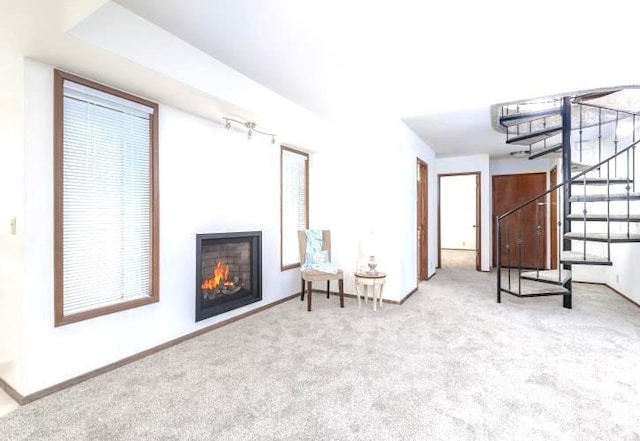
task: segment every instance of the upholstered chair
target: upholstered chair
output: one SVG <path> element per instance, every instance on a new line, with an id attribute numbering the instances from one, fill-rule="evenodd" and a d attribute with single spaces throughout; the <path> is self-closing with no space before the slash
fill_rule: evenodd
<path id="1" fill-rule="evenodd" d="M 313 269 L 302 269 L 306 259 L 307 241 L 307 236 L 305 230 L 298 230 L 299 251 L 302 282 L 301 297 L 301 301 L 304 301 L 305 291 L 305 283 L 307 294 L 307 310 L 311 312 L 312 298 L 312 282 L 327 282 L 326 289 L 327 298 L 330 298 L 330 282 L 333 280 L 338 280 L 340 301 L 340 307 L 344 308 L 344 302 L 343 281 L 344 277 L 342 269 L 338 269 L 335 274 Z M 329 261 L 331 261 L 331 237 L 330 230 L 322 230 L 322 251 L 328 251 Z"/>

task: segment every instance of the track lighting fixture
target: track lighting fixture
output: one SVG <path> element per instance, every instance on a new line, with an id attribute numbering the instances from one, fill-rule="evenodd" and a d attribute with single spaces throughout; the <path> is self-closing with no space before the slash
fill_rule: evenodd
<path id="1" fill-rule="evenodd" d="M 239 124 L 243 126 L 247 129 L 247 139 L 252 139 L 253 133 L 256 132 L 263 135 L 271 136 L 271 143 L 275 145 L 275 140 L 276 134 L 266 132 L 256 129 L 256 123 L 249 121 L 244 122 L 236 119 L 227 117 L 222 117 L 225 122 L 225 127 L 226 131 L 231 129 L 231 122 Z"/>

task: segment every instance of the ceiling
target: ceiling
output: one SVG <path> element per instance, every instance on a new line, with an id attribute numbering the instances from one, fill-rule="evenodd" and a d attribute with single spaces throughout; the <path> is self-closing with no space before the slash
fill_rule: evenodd
<path id="1" fill-rule="evenodd" d="M 490 108 L 492 104 L 579 90 L 640 83 L 640 58 L 635 56 L 636 18 L 640 12 L 640 2 L 610 0 L 605 4 L 580 4 L 579 9 L 555 0 L 539 0 L 535 3 L 509 0 L 427 2 L 416 0 L 375 1 L 313 0 L 298 2 L 287 0 L 153 0 L 115 0 L 119 4 L 294 103 L 332 121 L 346 122 L 375 131 L 375 122 L 385 118 L 401 119 L 441 157 L 484 152 L 497 156 L 509 152 L 502 135 L 492 129 Z M 0 29 L 2 55 L 23 53 L 57 62 L 56 49 L 63 52 L 79 42 L 56 46 L 39 40 L 56 37 L 106 1 L 33 0 L 25 2 L 5 1 L 0 5 L 3 11 Z M 21 20 L 12 19 L 9 13 L 21 2 Z M 65 59 L 71 64 L 72 52 Z"/>

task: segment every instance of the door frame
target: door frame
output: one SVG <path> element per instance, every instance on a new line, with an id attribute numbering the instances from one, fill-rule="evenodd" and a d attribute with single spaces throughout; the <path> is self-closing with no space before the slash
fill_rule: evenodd
<path id="1" fill-rule="evenodd" d="M 446 173 L 438 174 L 438 263 L 437 268 L 441 268 L 441 196 L 441 178 L 444 177 L 463 176 L 468 175 L 475 175 L 476 187 L 476 211 L 475 215 L 476 241 L 476 271 L 481 271 L 482 244 L 481 237 L 482 239 L 481 204 L 481 171 L 473 171 L 471 172 Z"/>
<path id="2" fill-rule="evenodd" d="M 417 275 L 417 281 L 419 282 L 428 280 L 429 276 L 428 247 L 428 222 L 429 218 L 428 201 L 428 179 L 429 175 L 428 170 L 428 164 L 419 158 L 416 161 L 416 216 L 416 231 Z M 421 170 L 424 169 L 424 186 L 421 186 Z M 421 233 L 419 225 L 425 225 Z"/>
<path id="3" fill-rule="evenodd" d="M 558 188 L 550 193 L 550 214 L 549 212 L 550 219 L 549 223 L 550 235 L 550 254 L 551 252 L 550 261 L 550 269 L 558 269 Z M 553 188 L 558 182 L 558 169 L 555 165 L 549 172 L 549 188 Z"/>

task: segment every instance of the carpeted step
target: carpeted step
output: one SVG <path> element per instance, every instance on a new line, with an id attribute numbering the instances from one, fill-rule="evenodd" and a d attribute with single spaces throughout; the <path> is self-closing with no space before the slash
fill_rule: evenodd
<path id="1" fill-rule="evenodd" d="M 548 283 L 558 285 L 563 285 L 571 279 L 571 271 L 564 269 L 558 270 L 557 268 L 552 270 L 529 271 L 521 273 L 521 278 L 528 280 L 539 281 L 537 282 Z"/>
<path id="2" fill-rule="evenodd" d="M 560 262 L 562 264 L 571 264 L 592 265 L 611 266 L 612 262 L 605 256 L 596 255 L 590 254 L 585 254 L 579 251 L 564 251 L 561 253 Z"/>

